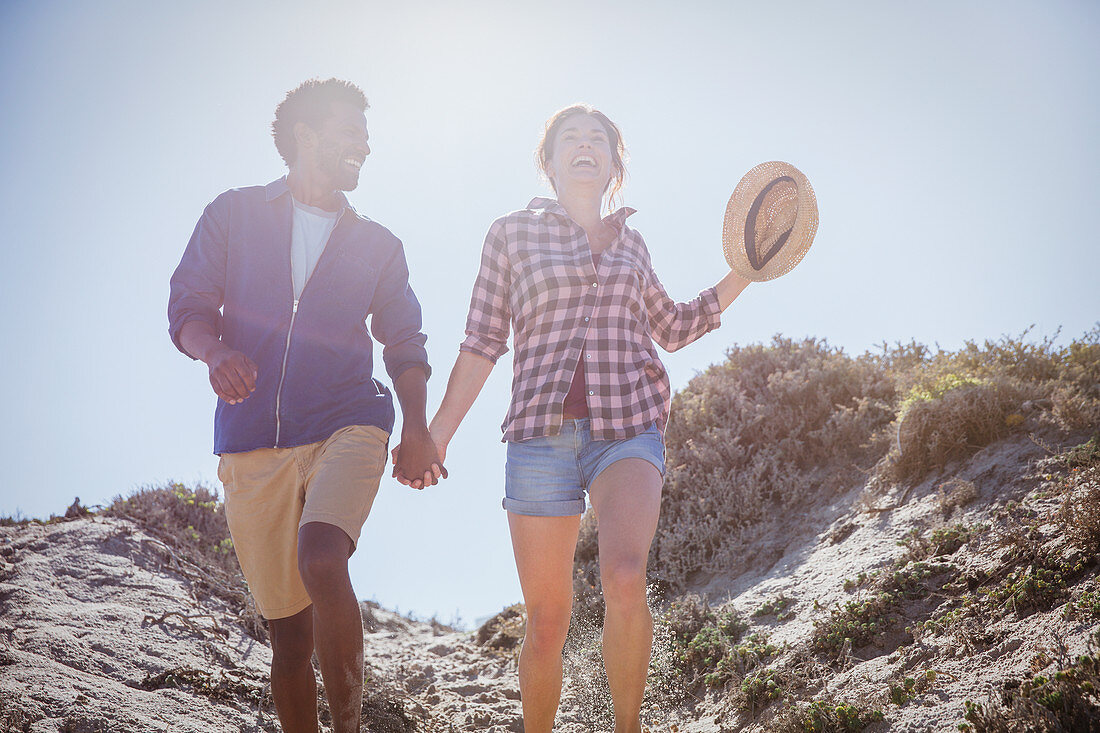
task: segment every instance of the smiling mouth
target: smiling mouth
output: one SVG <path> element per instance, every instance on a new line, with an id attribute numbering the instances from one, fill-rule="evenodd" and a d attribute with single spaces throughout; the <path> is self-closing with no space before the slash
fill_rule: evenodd
<path id="1" fill-rule="evenodd" d="M 353 168 L 357 171 L 360 170 L 364 161 L 356 158 L 349 157 L 342 160 L 343 163 Z"/>
<path id="2" fill-rule="evenodd" d="M 595 159 L 587 155 L 580 155 L 572 160 L 571 167 L 575 168 L 584 167 L 590 167 L 594 168 L 597 166 Z"/>

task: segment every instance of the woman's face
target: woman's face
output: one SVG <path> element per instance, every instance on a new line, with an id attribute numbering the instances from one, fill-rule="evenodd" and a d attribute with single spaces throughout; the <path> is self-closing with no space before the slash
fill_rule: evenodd
<path id="1" fill-rule="evenodd" d="M 578 113 L 568 117 L 562 122 L 553 139 L 552 154 L 547 163 L 547 175 L 553 182 L 558 195 L 577 188 L 592 189 L 601 196 L 608 186 L 612 173 L 613 158 L 608 132 L 596 117 L 586 114 Z"/>

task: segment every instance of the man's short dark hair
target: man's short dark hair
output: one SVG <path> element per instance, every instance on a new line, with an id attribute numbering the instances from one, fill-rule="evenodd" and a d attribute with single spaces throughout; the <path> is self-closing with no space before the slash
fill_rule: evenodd
<path id="1" fill-rule="evenodd" d="M 272 128 L 275 145 L 286 164 L 290 166 L 296 158 L 297 146 L 293 130 L 297 122 L 304 122 L 312 129 L 319 130 L 325 120 L 333 115 L 333 103 L 346 103 L 365 111 L 368 107 L 367 99 L 363 91 L 355 84 L 334 78 L 322 81 L 315 79 L 307 80 L 287 94 L 285 99 L 277 106 Z"/>

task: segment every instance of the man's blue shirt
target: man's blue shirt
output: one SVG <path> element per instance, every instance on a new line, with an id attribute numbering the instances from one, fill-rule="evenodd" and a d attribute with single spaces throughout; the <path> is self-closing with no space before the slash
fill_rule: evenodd
<path id="1" fill-rule="evenodd" d="M 228 347 L 244 353 L 257 365 L 256 391 L 236 406 L 218 399 L 214 428 L 215 454 L 274 447 L 290 447 L 316 442 L 349 425 L 372 425 L 391 432 L 395 416 L 391 392 L 373 376 L 373 337 L 383 344 L 383 362 L 392 380 L 412 366 L 429 373 L 420 306 L 408 283 L 408 270 L 401 242 L 387 229 L 345 206 L 324 250 L 297 303 L 294 299 L 291 272 L 292 197 L 284 177 L 268 185 L 228 190 L 207 206 L 172 277 L 168 314 L 171 339 L 182 352 L 179 335 L 184 324 L 195 319 L 210 324 Z"/>

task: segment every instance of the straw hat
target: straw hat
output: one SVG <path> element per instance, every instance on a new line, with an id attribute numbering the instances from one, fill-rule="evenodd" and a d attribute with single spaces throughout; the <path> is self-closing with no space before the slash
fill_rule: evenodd
<path id="1" fill-rule="evenodd" d="M 810 247 L 818 225 L 818 213 L 814 191 L 804 174 L 792 165 L 778 160 L 757 165 L 742 178 L 728 202 L 723 229 L 723 250 L 730 268 L 739 275 L 752 281 L 767 281 L 785 274 L 798 264 Z"/>

